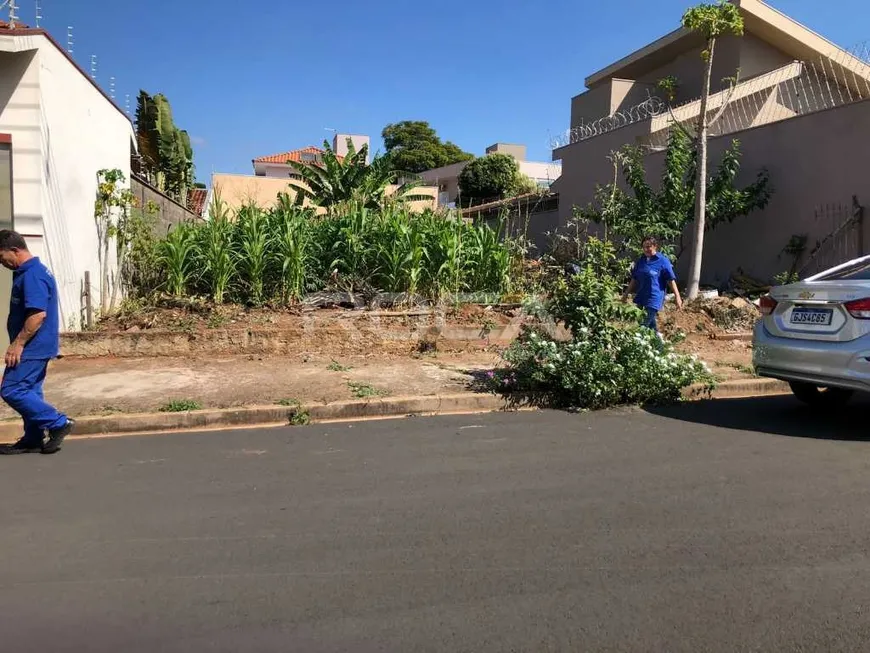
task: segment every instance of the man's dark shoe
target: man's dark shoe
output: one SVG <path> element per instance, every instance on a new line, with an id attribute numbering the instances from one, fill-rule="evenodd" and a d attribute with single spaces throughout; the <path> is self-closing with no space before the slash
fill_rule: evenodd
<path id="1" fill-rule="evenodd" d="M 72 433 L 75 427 L 75 421 L 71 419 L 68 419 L 67 423 L 59 429 L 49 431 L 49 435 L 48 439 L 41 449 L 41 453 L 46 454 L 53 454 L 59 451 L 65 438 L 71 433 Z"/>
<path id="2" fill-rule="evenodd" d="M 13 444 L 0 445 L 0 455 L 15 455 L 33 453 L 40 453 L 42 450 L 42 444 L 22 439 Z"/>

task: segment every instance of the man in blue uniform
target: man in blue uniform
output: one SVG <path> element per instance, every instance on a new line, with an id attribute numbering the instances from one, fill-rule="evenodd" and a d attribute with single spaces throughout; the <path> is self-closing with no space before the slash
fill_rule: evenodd
<path id="1" fill-rule="evenodd" d="M 23 236 L 13 231 L 0 229 L 0 264 L 14 272 L 9 315 L 7 325 L 10 344 L 5 355 L 5 369 L 0 387 L 0 398 L 22 416 L 24 424 L 24 436 L 14 444 L 0 447 L 0 455 L 31 453 L 53 454 L 60 450 L 64 438 L 72 432 L 75 422 L 59 412 L 44 400 L 42 388 L 49 361 L 59 355 L 59 311 L 57 286 L 53 276 L 43 263 L 29 252 Z"/>
<path id="2" fill-rule="evenodd" d="M 642 243 L 644 253 L 635 264 L 632 273 L 632 279 L 623 299 L 635 292 L 634 302 L 640 308 L 645 310 L 646 315 L 642 325 L 657 332 L 657 316 L 663 307 L 668 288 L 674 293 L 677 309 L 682 309 L 682 299 L 677 286 L 675 273 L 669 259 L 658 252 L 658 244 L 656 239 L 648 236 Z"/>

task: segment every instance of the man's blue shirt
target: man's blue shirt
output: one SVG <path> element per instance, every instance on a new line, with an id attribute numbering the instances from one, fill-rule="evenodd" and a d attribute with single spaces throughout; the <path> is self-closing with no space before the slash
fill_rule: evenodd
<path id="1" fill-rule="evenodd" d="M 634 302 L 641 308 L 650 308 L 658 311 L 662 309 L 665 299 L 668 282 L 676 280 L 673 268 L 668 258 L 657 252 L 650 260 L 645 256 L 641 256 L 633 268 L 632 277 L 637 282 Z"/>
<path id="2" fill-rule="evenodd" d="M 28 314 L 32 312 L 44 311 L 46 315 L 43 324 L 30 341 L 25 345 L 21 360 L 51 359 L 57 357 L 59 350 L 59 313 L 57 284 L 53 276 L 37 257 L 33 257 L 14 271 L 9 315 L 6 323 L 10 342 L 14 341 L 23 328 Z"/>

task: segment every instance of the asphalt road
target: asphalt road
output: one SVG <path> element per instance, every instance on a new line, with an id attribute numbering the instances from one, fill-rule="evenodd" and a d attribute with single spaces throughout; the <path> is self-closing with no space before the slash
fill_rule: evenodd
<path id="1" fill-rule="evenodd" d="M 788 398 L 687 405 L 655 412 L 636 410 L 577 415 L 550 412 L 376 422 L 284 429 L 70 441 L 60 456 L 20 456 L 0 460 L 0 548 L 0 639 L 4 651 L 49 653 L 412 651 L 865 651 L 870 641 L 870 446 L 866 403 L 825 417 L 800 409 Z"/>

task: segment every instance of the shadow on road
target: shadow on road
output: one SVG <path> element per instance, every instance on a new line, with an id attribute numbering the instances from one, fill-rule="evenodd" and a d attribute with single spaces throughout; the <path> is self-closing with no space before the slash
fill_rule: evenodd
<path id="1" fill-rule="evenodd" d="M 870 404 L 866 398 L 856 399 L 844 407 L 823 409 L 807 407 L 790 396 L 772 396 L 767 397 L 690 402 L 668 406 L 651 406 L 644 408 L 649 413 L 681 421 L 738 430 L 760 432 L 793 437 L 849 441 L 870 441 L 870 433 L 866 418 Z"/>

